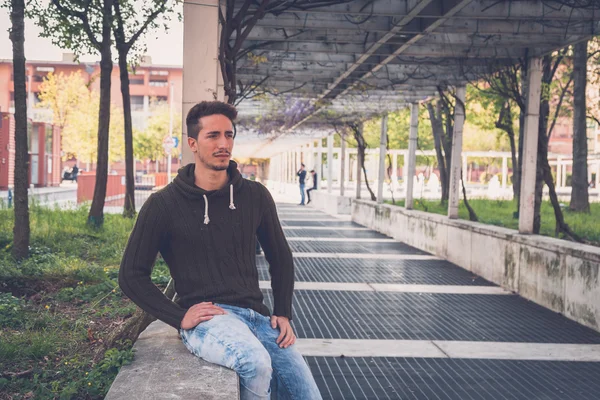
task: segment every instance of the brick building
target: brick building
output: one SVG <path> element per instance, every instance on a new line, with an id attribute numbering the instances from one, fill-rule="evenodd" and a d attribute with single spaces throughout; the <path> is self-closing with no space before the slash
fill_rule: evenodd
<path id="1" fill-rule="evenodd" d="M 182 68 L 178 66 L 152 65 L 150 57 L 145 57 L 144 61 L 129 75 L 133 124 L 135 128 L 144 129 L 146 119 L 151 115 L 150 105 L 152 101 L 163 102 L 170 102 L 170 86 L 173 82 L 173 98 L 175 112 L 181 112 L 182 84 Z M 72 54 L 64 53 L 62 61 L 28 61 L 26 65 L 26 72 L 31 85 L 27 87 L 28 93 L 28 117 L 34 121 L 51 121 L 51 111 L 34 107 L 39 101 L 39 89 L 45 77 L 50 73 L 62 73 L 66 75 L 79 71 L 85 80 L 91 83 L 89 87 L 99 92 L 100 80 L 100 67 L 98 62 L 86 62 L 80 63 L 75 61 Z M 12 60 L 0 59 L 0 112 L 14 112 L 14 83 L 12 77 Z M 111 101 L 114 105 L 122 107 L 122 101 L 120 86 L 119 67 L 115 64 L 112 71 Z"/>

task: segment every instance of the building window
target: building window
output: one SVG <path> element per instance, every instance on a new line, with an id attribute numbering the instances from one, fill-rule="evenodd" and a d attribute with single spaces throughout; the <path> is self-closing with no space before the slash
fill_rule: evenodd
<path id="1" fill-rule="evenodd" d="M 130 77 L 130 84 L 133 85 L 144 85 L 144 77 L 134 76 L 136 77 Z"/>
<path id="2" fill-rule="evenodd" d="M 14 110 L 15 104 L 14 92 L 10 92 L 10 101 L 9 108 L 13 108 Z"/>
<path id="3" fill-rule="evenodd" d="M 152 79 L 149 81 L 149 85 L 155 87 L 164 87 L 168 86 L 168 81 L 164 80 L 158 80 Z"/>
<path id="4" fill-rule="evenodd" d="M 151 76 L 152 75 L 167 76 L 168 76 L 168 71 L 153 70 L 155 71 L 150 71 Z"/>
<path id="5" fill-rule="evenodd" d="M 131 96 L 130 102 L 132 111 L 140 111 L 144 109 L 144 96 Z"/>
<path id="6" fill-rule="evenodd" d="M 43 82 L 44 78 L 44 75 L 35 74 L 37 75 L 33 75 L 33 82 Z"/>
<path id="7" fill-rule="evenodd" d="M 167 103 L 167 96 L 156 96 L 156 102 L 159 103 Z"/>

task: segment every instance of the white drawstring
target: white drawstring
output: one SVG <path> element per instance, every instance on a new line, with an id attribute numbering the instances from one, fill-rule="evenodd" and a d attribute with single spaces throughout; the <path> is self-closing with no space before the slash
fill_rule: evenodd
<path id="1" fill-rule="evenodd" d="M 231 210 L 235 210 L 236 208 L 234 204 L 233 193 L 233 188 L 234 190 L 232 183 L 230 186 L 230 203 L 229 207 Z"/>
<path id="2" fill-rule="evenodd" d="M 204 220 L 204 224 L 207 225 L 209 224 L 210 220 L 208 216 L 208 200 L 206 195 L 203 195 L 205 202 L 205 211 Z"/>
<path id="3" fill-rule="evenodd" d="M 205 225 L 209 225 L 210 219 L 208 215 L 208 199 L 206 195 L 203 195 L 205 203 L 205 207 L 204 222 Z M 229 207 L 232 211 L 236 209 L 234 202 L 233 195 L 233 185 L 230 185 L 230 203 Z"/>

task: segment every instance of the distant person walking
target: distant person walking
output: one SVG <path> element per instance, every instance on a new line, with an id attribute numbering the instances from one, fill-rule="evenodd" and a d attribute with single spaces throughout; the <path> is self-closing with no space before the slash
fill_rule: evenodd
<path id="1" fill-rule="evenodd" d="M 297 173 L 297 175 L 299 178 L 299 182 L 301 197 L 301 202 L 299 205 L 305 206 L 305 182 L 306 176 L 305 165 L 301 163 L 301 166 Z"/>
<path id="2" fill-rule="evenodd" d="M 317 180 L 318 176 L 316 172 L 313 170 L 310 171 L 310 172 L 312 176 L 313 187 L 307 190 L 307 194 L 308 200 L 307 204 L 309 204 L 311 201 L 310 192 L 313 190 L 317 190 Z"/>

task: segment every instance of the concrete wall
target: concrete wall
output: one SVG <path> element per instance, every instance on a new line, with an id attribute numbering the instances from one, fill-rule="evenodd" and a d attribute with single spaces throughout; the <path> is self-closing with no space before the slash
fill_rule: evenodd
<path id="1" fill-rule="evenodd" d="M 330 194 L 322 190 L 313 190 L 311 193 L 311 201 L 310 205 L 317 209 L 318 209 L 330 214 L 351 214 L 352 208 L 352 203 L 353 199 L 351 197 L 341 196 L 338 194 Z"/>
<path id="2" fill-rule="evenodd" d="M 461 220 L 450 220 L 445 216 L 386 205 L 381 205 L 365 200 L 352 200 L 352 220 L 422 250 L 432 253 L 543 306 L 560 313 L 600 332 L 600 248 L 537 235 L 521 235 L 514 230 Z"/>

